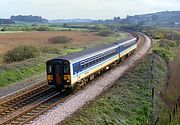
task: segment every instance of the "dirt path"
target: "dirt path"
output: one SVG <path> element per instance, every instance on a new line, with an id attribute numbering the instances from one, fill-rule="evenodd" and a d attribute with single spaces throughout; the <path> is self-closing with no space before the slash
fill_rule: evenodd
<path id="1" fill-rule="evenodd" d="M 139 52 L 136 53 L 125 61 L 119 66 L 115 68 L 101 77 L 96 81 L 92 82 L 94 83 L 90 85 L 81 91 L 77 93 L 63 103 L 54 108 L 50 111 L 36 119 L 32 124 L 35 125 L 53 125 L 63 121 L 64 119 L 72 114 L 89 102 L 99 95 L 105 90 L 112 86 L 115 81 L 121 76 L 122 76 L 124 72 L 133 66 L 135 62 L 144 56 L 149 49 L 151 45 L 151 43 L 150 39 L 146 36 L 146 40 L 144 44 L 140 49 Z"/>

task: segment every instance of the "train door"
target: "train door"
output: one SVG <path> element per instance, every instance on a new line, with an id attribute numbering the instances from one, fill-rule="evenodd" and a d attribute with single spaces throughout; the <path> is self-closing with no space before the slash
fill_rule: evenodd
<path id="1" fill-rule="evenodd" d="M 63 77 L 62 66 L 62 62 L 60 61 L 56 62 L 54 62 L 53 67 L 54 71 L 53 75 L 54 73 L 53 77 L 54 75 L 54 79 L 55 85 L 58 89 L 62 89 L 63 87 Z"/>

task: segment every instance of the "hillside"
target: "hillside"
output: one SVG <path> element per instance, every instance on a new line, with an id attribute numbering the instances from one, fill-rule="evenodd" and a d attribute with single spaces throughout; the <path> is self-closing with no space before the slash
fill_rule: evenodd
<path id="1" fill-rule="evenodd" d="M 15 22 L 13 20 L 9 19 L 0 19 L 0 24 L 13 24 Z"/>
<path id="2" fill-rule="evenodd" d="M 149 26 L 154 25 L 163 26 L 176 25 L 180 25 L 180 11 L 163 11 L 165 12 L 160 12 L 147 14 L 139 15 L 131 16 L 127 16 L 127 18 L 123 19 L 121 19 L 121 22 L 124 23 L 132 24 L 141 25 L 151 25 Z"/>
<path id="3" fill-rule="evenodd" d="M 10 19 L 14 21 L 18 21 L 27 22 L 33 22 L 46 23 L 48 22 L 48 20 L 41 17 L 42 16 L 37 16 L 27 15 L 29 16 L 23 15 L 20 15 L 16 16 L 11 16 Z"/>
<path id="4" fill-rule="evenodd" d="M 53 23 L 91 23 L 95 20 L 87 19 L 58 19 L 56 20 L 51 20 L 48 22 Z"/>

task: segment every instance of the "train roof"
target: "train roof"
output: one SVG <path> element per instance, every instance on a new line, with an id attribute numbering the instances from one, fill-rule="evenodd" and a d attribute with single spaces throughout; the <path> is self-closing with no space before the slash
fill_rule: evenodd
<path id="1" fill-rule="evenodd" d="M 133 39 L 135 37 L 131 37 L 131 38 L 122 39 L 119 41 L 107 44 L 105 44 L 95 47 L 90 48 L 77 52 L 62 56 L 60 56 L 53 59 L 60 59 L 67 60 L 71 61 L 78 58 L 83 57 L 86 55 L 92 54 L 97 52 L 100 51 L 104 50 L 108 48 L 110 48 L 114 46 L 116 46 L 120 44 L 128 41 L 129 40 Z"/>

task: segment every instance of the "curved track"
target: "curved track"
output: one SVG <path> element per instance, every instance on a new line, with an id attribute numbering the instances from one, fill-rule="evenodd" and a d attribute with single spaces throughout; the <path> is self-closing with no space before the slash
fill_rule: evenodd
<path id="1" fill-rule="evenodd" d="M 0 104 L 0 125 L 11 124 L 15 124 L 19 125 L 27 123 L 32 120 L 38 116 L 56 105 L 63 103 L 66 99 L 73 95 L 73 94 L 67 96 L 66 94 L 63 94 L 54 90 L 50 88 L 49 88 L 47 84 L 43 84 L 45 85 L 40 86 L 23 93 L 17 95 L 7 99 L 4 99 Z M 142 35 L 138 35 L 139 37 L 138 49 L 139 49 L 143 47 L 144 44 L 143 44 L 146 38 Z M 97 82 L 99 78 L 95 79 L 97 80 L 91 81 L 93 82 Z M 137 50 L 135 53 L 135 54 L 139 52 L 139 50 Z M 100 77 L 104 77 L 104 74 L 103 75 Z M 111 70 L 107 71 L 110 72 L 111 72 Z M 125 62 L 124 60 L 122 63 Z M 106 74 L 108 74 L 109 73 L 104 73 Z"/>
<path id="2" fill-rule="evenodd" d="M 57 124 L 61 122 L 71 115 L 90 101 L 94 99 L 104 91 L 113 85 L 113 84 L 119 77 L 123 75 L 124 72 L 133 67 L 136 63 L 136 61 L 143 57 L 148 51 L 150 49 L 151 45 L 151 40 L 146 36 L 142 34 L 139 34 L 140 39 L 139 43 L 139 47 L 135 53 L 127 59 L 126 60 L 122 62 L 111 70 L 110 70 L 91 82 L 92 84 L 89 85 L 84 88 L 86 89 L 83 89 L 78 92 L 77 92 L 62 103 L 61 103 L 55 107 L 45 114 L 34 120 L 31 124 L 36 125 L 52 125 Z"/>

